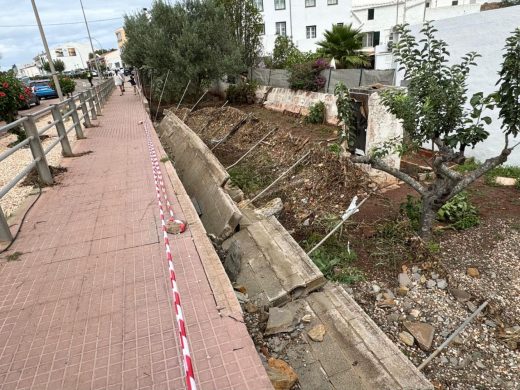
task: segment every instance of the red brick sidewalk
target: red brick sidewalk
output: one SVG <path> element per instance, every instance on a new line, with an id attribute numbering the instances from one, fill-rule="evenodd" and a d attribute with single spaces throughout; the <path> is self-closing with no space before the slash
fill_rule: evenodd
<path id="1" fill-rule="evenodd" d="M 184 389 L 181 356 L 153 182 L 153 177 L 143 127 L 137 122 L 148 119 L 136 96 L 114 94 L 104 108 L 99 127 L 86 129 L 87 139 L 76 142 L 75 153 L 93 151 L 80 157 L 65 159 L 63 164 L 68 170 L 54 187 L 47 188 L 27 217 L 21 233 L 10 251 L 0 258 L 0 389 L 15 389 Z M 245 327 L 229 284 L 174 172 L 162 166 L 163 174 L 171 179 L 176 187 L 174 193 L 170 179 L 165 183 L 176 212 L 190 222 L 190 231 L 172 240 L 172 249 L 199 389 L 270 389 L 270 384 Z M 8 261 L 3 257 L 16 251 L 23 253 L 17 261 Z"/>

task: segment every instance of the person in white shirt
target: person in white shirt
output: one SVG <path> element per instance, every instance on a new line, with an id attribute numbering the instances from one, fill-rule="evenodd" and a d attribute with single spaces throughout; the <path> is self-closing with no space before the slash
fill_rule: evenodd
<path id="1" fill-rule="evenodd" d="M 123 73 L 118 71 L 119 70 L 115 70 L 114 79 L 115 85 L 119 87 L 121 93 L 120 96 L 122 96 L 125 91 L 124 86 L 124 75 Z"/>

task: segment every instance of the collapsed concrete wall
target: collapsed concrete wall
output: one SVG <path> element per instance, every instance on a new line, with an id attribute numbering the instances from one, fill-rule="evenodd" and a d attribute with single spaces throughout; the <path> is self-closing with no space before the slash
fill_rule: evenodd
<path id="1" fill-rule="evenodd" d="M 200 217 L 208 233 L 220 238 L 225 238 L 229 236 L 235 231 L 241 220 L 242 214 L 229 195 L 223 188 L 230 177 L 224 168 L 200 138 L 171 111 L 165 110 L 166 115 L 159 125 L 158 130 L 161 141 L 173 157 L 176 170 L 188 193 L 196 202 L 200 209 Z"/>

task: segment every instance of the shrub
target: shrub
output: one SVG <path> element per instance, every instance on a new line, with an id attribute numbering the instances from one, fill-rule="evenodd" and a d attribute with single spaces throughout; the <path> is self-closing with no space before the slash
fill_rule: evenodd
<path id="1" fill-rule="evenodd" d="M 320 101 L 310 106 L 309 113 L 305 120 L 306 123 L 317 124 L 321 124 L 324 122 L 325 114 L 325 104 Z"/>
<path id="2" fill-rule="evenodd" d="M 289 84 L 291 89 L 312 91 L 316 92 L 322 90 L 326 83 L 326 79 L 320 75 L 320 72 L 328 67 L 328 61 L 319 58 L 318 60 L 294 65 L 290 68 Z"/>
<path id="3" fill-rule="evenodd" d="M 470 203 L 466 192 L 461 192 L 441 207 L 437 214 L 437 216 L 440 221 L 449 222 L 451 226 L 458 230 L 463 230 L 479 224 L 478 212 L 476 207 Z"/>
<path id="4" fill-rule="evenodd" d="M 253 81 L 249 82 L 241 82 L 238 84 L 230 84 L 226 93 L 227 99 L 230 103 L 245 103 L 250 104 L 254 103 L 255 95 L 256 90 L 258 86 L 257 82 Z"/>
<path id="5" fill-rule="evenodd" d="M 514 166 L 503 165 L 495 168 L 488 172 L 485 177 L 486 184 L 496 186 L 496 177 L 504 177 L 515 178 L 517 181 L 517 185 L 516 183 L 517 188 L 520 188 L 520 167 Z"/>
<path id="6" fill-rule="evenodd" d="M 407 199 L 405 203 L 401 204 L 400 208 L 401 212 L 407 216 L 410 221 L 411 227 L 416 231 L 418 231 L 420 226 L 421 212 L 421 200 L 410 195 L 407 195 Z"/>
<path id="7" fill-rule="evenodd" d="M 73 93 L 75 89 L 76 85 L 73 79 L 70 78 L 65 76 L 58 75 L 59 84 L 63 94 L 69 95 Z M 51 80 L 50 84 L 52 88 L 56 89 L 53 78 Z"/>
<path id="8" fill-rule="evenodd" d="M 13 72 L 9 71 L 10 72 L 0 72 L 0 119 L 8 123 L 10 123 L 16 120 L 18 113 L 18 109 L 25 105 L 27 101 L 31 96 L 31 90 L 15 77 Z M 16 135 L 18 142 L 23 141 L 26 137 L 25 132 L 22 126 L 18 126 L 8 131 Z"/>

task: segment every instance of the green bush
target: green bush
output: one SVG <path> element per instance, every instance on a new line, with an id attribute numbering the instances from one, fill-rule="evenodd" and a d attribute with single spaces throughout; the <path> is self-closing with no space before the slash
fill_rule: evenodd
<path id="1" fill-rule="evenodd" d="M 324 122 L 325 116 L 325 103 L 320 101 L 310 106 L 308 115 L 305 119 L 306 124 L 307 123 L 316 124 L 321 124 Z"/>
<path id="2" fill-rule="evenodd" d="M 320 75 L 321 71 L 328 68 L 328 61 L 321 59 L 317 59 L 319 60 L 303 63 L 298 63 L 290 67 L 289 85 L 291 89 L 311 91 L 317 92 L 323 89 L 326 83 L 326 79 Z"/>
<path id="3" fill-rule="evenodd" d="M 458 230 L 463 230 L 479 224 L 478 211 L 476 207 L 470 203 L 466 192 L 461 192 L 441 207 L 437 214 L 438 219 L 441 221 L 450 223 L 451 226 Z"/>
<path id="4" fill-rule="evenodd" d="M 76 85 L 74 80 L 68 77 L 60 75 L 58 75 L 58 79 L 62 93 L 65 95 L 69 95 L 73 93 L 75 89 Z M 53 78 L 51 80 L 50 84 L 52 88 L 56 89 Z"/>
<path id="5" fill-rule="evenodd" d="M 410 195 L 407 195 L 407 199 L 405 203 L 401 204 L 400 208 L 401 212 L 407 216 L 410 221 L 411 227 L 416 231 L 418 231 L 420 226 L 421 212 L 421 200 Z"/>
<path id="6" fill-rule="evenodd" d="M 230 84 L 228 88 L 226 93 L 227 99 L 230 103 L 241 103 L 250 104 L 254 103 L 256 89 L 258 88 L 258 83 L 254 81 L 248 82 L 241 82 L 237 84 Z"/>

